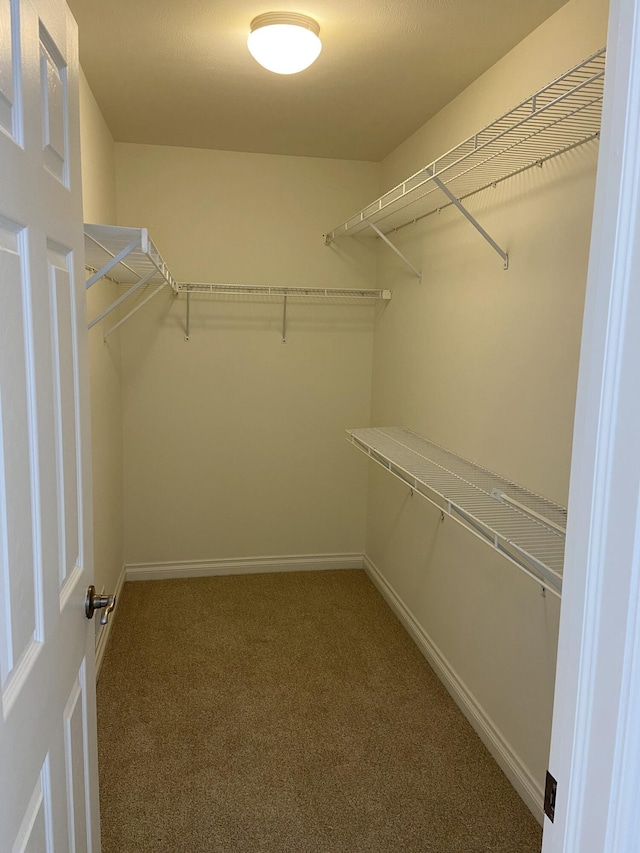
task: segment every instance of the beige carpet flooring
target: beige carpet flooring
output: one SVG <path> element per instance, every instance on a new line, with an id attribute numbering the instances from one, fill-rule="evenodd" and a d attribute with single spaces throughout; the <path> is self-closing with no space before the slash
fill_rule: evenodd
<path id="1" fill-rule="evenodd" d="M 103 853 L 200 853 L 360 853 L 540 853 L 541 830 L 363 571 L 343 571 L 239 576 L 125 584 L 98 686 L 99 746 Z"/>

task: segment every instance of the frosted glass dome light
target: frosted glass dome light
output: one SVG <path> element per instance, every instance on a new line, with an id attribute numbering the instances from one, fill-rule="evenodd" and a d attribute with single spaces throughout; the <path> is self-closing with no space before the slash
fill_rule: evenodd
<path id="1" fill-rule="evenodd" d="M 258 63 L 270 71 L 280 74 L 292 74 L 300 72 L 311 65 L 321 53 L 322 45 L 319 36 L 320 28 L 316 21 L 306 15 L 289 12 L 269 12 L 257 16 L 251 23 L 247 42 L 249 51 Z"/>

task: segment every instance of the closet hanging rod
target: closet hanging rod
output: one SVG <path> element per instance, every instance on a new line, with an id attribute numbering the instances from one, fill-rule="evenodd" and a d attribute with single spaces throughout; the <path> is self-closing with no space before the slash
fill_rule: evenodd
<path id="1" fill-rule="evenodd" d="M 231 295 L 257 295 L 277 297 L 289 296 L 294 297 L 312 297 L 316 298 L 390 300 L 392 295 L 391 290 L 380 290 L 353 288 L 327 288 L 232 284 L 202 283 L 190 283 L 185 282 L 176 284 L 176 292 Z"/>

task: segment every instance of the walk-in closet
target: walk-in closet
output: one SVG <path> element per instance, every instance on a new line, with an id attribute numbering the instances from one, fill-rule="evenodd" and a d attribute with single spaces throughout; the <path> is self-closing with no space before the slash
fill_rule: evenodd
<path id="1" fill-rule="evenodd" d="M 111 144 L 88 85 L 84 87 L 85 133 L 102 134 L 104 149 L 86 152 L 95 180 L 113 176 L 108 195 L 85 188 L 87 266 L 97 282 L 88 290 L 92 381 L 96 571 L 110 591 L 129 581 L 331 569 L 363 569 L 387 601 L 537 820 L 541 821 L 551 721 L 574 407 L 605 67 L 606 4 L 574 0 L 557 11 L 380 162 L 122 142 Z M 143 286 L 104 318 L 96 320 L 140 280 Z M 138 246 L 118 264 L 109 261 L 133 242 Z"/>
<path id="2" fill-rule="evenodd" d="M 553 816 L 555 780 L 548 774 L 578 376 L 607 61 L 608 0 L 435 3 L 288 3 L 285 15 L 312 16 L 306 27 L 323 41 L 319 58 L 301 74 L 272 74 L 245 50 L 250 21 L 257 32 L 272 13 L 265 3 L 186 4 L 180 13 L 152 5 L 66 0 L 78 24 L 81 179 L 90 421 L 92 528 L 84 561 L 93 563 L 94 613 L 103 853 L 159 851 L 406 851 L 532 853 L 541 849 L 543 824 Z M 68 82 L 55 38 L 41 21 L 41 63 L 50 76 L 49 109 Z M 215 57 L 207 54 L 206 28 L 216 28 Z M 415 60 L 421 38 L 432 62 Z M 53 121 L 50 171 L 58 166 Z"/>

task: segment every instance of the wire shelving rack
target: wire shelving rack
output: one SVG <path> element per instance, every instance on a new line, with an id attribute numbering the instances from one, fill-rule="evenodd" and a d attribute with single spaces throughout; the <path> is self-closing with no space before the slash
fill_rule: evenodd
<path id="1" fill-rule="evenodd" d="M 385 427 L 347 430 L 349 441 L 356 447 L 417 493 L 493 548 L 552 593 L 560 596 L 561 590 L 567 513 L 566 509 L 439 446 L 406 429 L 399 427 Z"/>
<path id="2" fill-rule="evenodd" d="M 91 224 L 84 223 L 85 243 L 85 267 L 91 273 L 86 282 L 87 290 L 104 277 L 124 287 L 126 291 L 88 323 L 89 330 L 126 302 L 131 306 L 130 298 L 137 295 L 136 306 L 103 334 L 105 339 L 114 331 L 167 286 L 177 293 L 177 285 L 161 255 L 149 237 L 147 229 Z"/>
<path id="3" fill-rule="evenodd" d="M 283 312 L 282 317 L 282 343 L 287 343 L 287 313 L 288 299 L 292 297 L 297 298 L 342 300 L 369 301 L 381 300 L 388 301 L 392 296 L 391 290 L 360 289 L 354 288 L 332 288 L 235 284 L 209 283 L 178 283 L 177 293 L 186 293 L 187 300 L 185 326 L 185 340 L 190 341 L 190 302 L 192 295 L 201 296 L 252 296 L 265 298 L 278 297 L 282 299 Z"/>
<path id="4" fill-rule="evenodd" d="M 298 297 L 352 299 L 380 299 L 387 300 L 391 299 L 391 290 L 344 288 L 299 287 L 242 284 L 179 283 L 176 291 L 195 294 L 227 295 L 281 297 L 287 296 Z"/>
<path id="5" fill-rule="evenodd" d="M 606 52 L 605 47 L 460 144 L 415 173 L 323 236 L 327 244 L 344 235 L 355 235 L 368 228 L 381 237 L 419 220 L 452 204 L 456 205 L 503 258 L 506 268 L 508 264 L 508 254 L 493 241 L 461 203 L 470 196 L 598 137 L 600 131 Z M 418 271 L 401 255 L 418 276 Z"/>
<path id="6" fill-rule="evenodd" d="M 185 340 L 190 338 L 190 302 L 192 295 L 202 298 L 220 296 L 238 297 L 281 298 L 283 303 L 282 340 L 286 342 L 287 302 L 289 298 L 326 299 L 358 302 L 379 300 L 388 301 L 392 296 L 391 290 L 321 287 L 176 282 L 145 228 L 85 224 L 85 268 L 90 274 L 86 282 L 87 290 L 104 277 L 122 287 L 123 291 L 113 302 L 88 323 L 89 330 L 126 302 L 130 310 L 103 334 L 105 339 L 159 293 L 167 288 L 175 296 L 186 295 L 186 307 Z"/>

